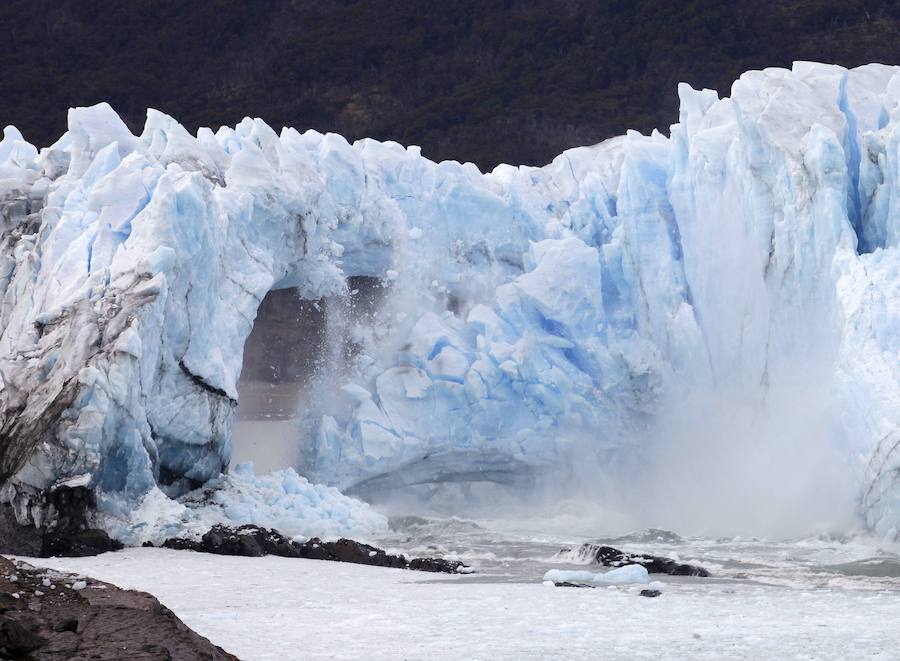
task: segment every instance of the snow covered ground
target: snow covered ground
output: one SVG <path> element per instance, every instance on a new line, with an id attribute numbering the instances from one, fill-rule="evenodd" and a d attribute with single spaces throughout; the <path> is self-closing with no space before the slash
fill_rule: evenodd
<path id="1" fill-rule="evenodd" d="M 547 541 L 516 545 L 492 532 L 471 528 L 458 539 L 495 539 L 492 553 L 481 547 L 469 554 L 481 571 L 471 576 L 445 576 L 327 562 L 276 558 L 240 558 L 141 548 L 90 558 L 32 559 L 35 564 L 82 573 L 126 587 L 150 591 L 192 628 L 243 659 L 586 659 L 894 659 L 900 646 L 900 581 L 896 554 L 861 563 L 839 563 L 876 552 L 860 541 L 811 540 L 789 544 L 759 542 L 666 539 L 660 542 L 624 544 L 623 548 L 672 554 L 677 547 L 682 559 L 703 559 L 718 576 L 712 579 L 667 578 L 660 598 L 640 598 L 641 584 L 587 589 L 549 587 L 541 582 L 544 569 L 563 566 L 550 553 L 559 546 Z"/>

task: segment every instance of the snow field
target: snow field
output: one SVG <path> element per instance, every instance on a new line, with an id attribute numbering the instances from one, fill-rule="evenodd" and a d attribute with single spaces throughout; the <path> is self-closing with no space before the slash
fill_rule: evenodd
<path id="1" fill-rule="evenodd" d="M 872 592 L 791 589 L 749 582 L 701 580 L 669 584 L 661 597 L 639 598 L 640 585 L 587 589 L 546 587 L 537 575 L 533 583 L 478 582 L 477 578 L 436 576 L 346 564 L 269 557 L 250 559 L 154 549 L 130 549 L 123 552 L 82 559 L 35 559 L 31 563 L 84 574 L 125 587 L 150 591 L 192 628 L 246 661 L 302 659 L 408 659 L 413 660 L 510 659 L 894 659 L 900 646 L 900 594 L 894 591 Z"/>

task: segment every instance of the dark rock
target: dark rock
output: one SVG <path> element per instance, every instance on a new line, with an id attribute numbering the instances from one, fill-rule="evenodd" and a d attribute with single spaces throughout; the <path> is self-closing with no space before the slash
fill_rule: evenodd
<path id="1" fill-rule="evenodd" d="M 332 542 L 325 542 L 318 538 L 312 538 L 301 544 L 286 537 L 274 529 L 268 529 L 253 525 L 245 525 L 234 528 L 222 525 L 216 525 L 202 536 L 200 541 L 178 538 L 167 539 L 162 546 L 166 548 L 218 554 L 257 557 L 266 555 L 323 560 L 432 572 L 455 573 L 465 566 L 462 562 L 434 558 L 415 558 L 410 560 L 403 556 L 388 554 L 383 549 L 345 538 Z"/>
<path id="2" fill-rule="evenodd" d="M 312 538 L 302 545 L 302 557 L 311 558 L 395 568 L 409 568 L 409 562 L 404 556 L 391 555 L 376 547 L 344 538 L 339 539 L 335 542 L 324 542 L 317 538 Z"/>
<path id="3" fill-rule="evenodd" d="M 643 589 L 639 594 L 640 596 L 645 597 L 652 598 L 659 597 L 662 593 L 661 591 L 654 589 Z"/>
<path id="4" fill-rule="evenodd" d="M 0 615 L 0 652 L 4 651 L 9 654 L 21 654 L 30 652 L 41 646 L 45 641 L 35 633 L 27 629 L 15 619 L 4 615 Z"/>
<path id="5" fill-rule="evenodd" d="M 141 592 L 122 590 L 113 585 L 79 577 L 53 573 L 53 581 L 60 585 L 86 579 L 89 587 L 79 591 L 60 589 L 49 591 L 41 585 L 45 571 L 21 563 L 17 565 L 0 556 L 0 599 L 14 588 L 22 598 L 1 599 L 5 609 L 0 616 L 0 659 L 22 659 L 46 661 L 118 661 L 125 658 L 134 661 L 194 661 L 237 661 L 234 657 L 191 630 L 152 596 Z M 11 584 L 7 579 L 12 574 L 17 574 L 17 581 Z M 36 611 L 29 604 L 35 601 L 40 603 Z M 45 592 L 40 597 L 35 591 Z"/>
<path id="6" fill-rule="evenodd" d="M 52 524 L 46 529 L 37 528 L 32 525 L 20 525 L 11 507 L 5 504 L 0 505 L 0 553 L 40 557 L 64 556 L 69 557 L 83 557 L 121 549 L 122 545 L 108 536 L 104 531 L 88 527 L 88 514 L 95 505 L 94 492 L 82 487 L 60 487 L 45 494 L 44 506 Z"/>
<path id="7" fill-rule="evenodd" d="M 637 563 L 642 564 L 647 568 L 649 573 L 657 573 L 678 576 L 710 577 L 709 570 L 699 566 L 676 562 L 670 559 L 644 556 L 640 556 L 641 558 L 648 557 L 649 559 L 645 562 L 640 559 L 635 560 Z"/>
<path id="8" fill-rule="evenodd" d="M 161 546 L 165 548 L 176 550 L 190 550 L 199 552 L 203 552 L 200 542 L 184 538 L 169 538 L 164 541 Z"/>
<path id="9" fill-rule="evenodd" d="M 409 563 L 408 568 L 412 570 L 443 573 L 455 573 L 466 566 L 458 561 L 452 561 L 439 558 L 413 558 Z"/>
<path id="10" fill-rule="evenodd" d="M 266 555 L 266 530 L 259 528 L 252 528 L 230 529 L 223 526 L 216 526 L 204 535 L 201 542 L 203 548 L 206 552 L 227 555 L 233 555 L 253 557 L 260 557 Z"/>
<path id="11" fill-rule="evenodd" d="M 38 652 L 42 658 L 64 658 L 68 661 L 79 648 L 79 637 L 75 632 L 67 631 L 62 631 L 51 637 L 46 642 Z"/>
<path id="12" fill-rule="evenodd" d="M 96 497 L 94 491 L 84 486 L 76 487 L 61 486 L 50 490 L 44 494 L 44 505 L 48 518 L 52 523 L 48 528 L 52 530 L 72 531 L 90 528 L 89 520 L 90 514 L 96 509 Z"/>
<path id="13" fill-rule="evenodd" d="M 24 526 L 19 524 L 15 517 L 12 507 L 6 504 L 0 504 L 0 553 L 35 557 L 41 554 L 43 532 L 31 525 Z"/>
<path id="14" fill-rule="evenodd" d="M 75 616 L 70 618 L 63 618 L 54 624 L 53 629 L 56 632 L 61 632 L 65 631 L 76 632 L 78 628 L 79 621 Z"/>
<path id="15" fill-rule="evenodd" d="M 61 532 L 53 531 L 44 534 L 40 557 L 81 557 L 97 555 L 105 552 L 121 550 L 124 546 L 119 542 L 110 538 L 106 532 L 98 529 L 87 529 L 71 532 Z"/>
<path id="16" fill-rule="evenodd" d="M 626 553 L 613 547 L 595 544 L 584 544 L 576 552 L 579 556 L 588 557 L 593 561 L 605 567 L 618 567 L 630 564 L 638 564 L 644 566 L 650 574 L 662 574 L 682 576 L 710 577 L 709 571 L 702 567 L 678 562 L 671 559 L 647 554 L 636 554 Z M 563 552 L 571 552 L 571 549 L 563 549 Z"/>
<path id="17" fill-rule="evenodd" d="M 10 594 L 6 592 L 0 591 L 0 613 L 3 613 L 9 610 L 18 610 L 20 606 L 19 600 L 18 600 Z"/>
<path id="18" fill-rule="evenodd" d="M 467 566 L 461 562 L 435 558 L 418 558 L 408 559 L 404 556 L 388 554 L 383 550 L 376 547 L 345 538 L 341 538 L 334 542 L 324 542 L 317 538 L 312 538 L 300 546 L 301 550 L 301 557 L 313 559 L 320 559 L 395 568 L 401 568 L 419 571 L 451 573 L 456 573 Z"/>

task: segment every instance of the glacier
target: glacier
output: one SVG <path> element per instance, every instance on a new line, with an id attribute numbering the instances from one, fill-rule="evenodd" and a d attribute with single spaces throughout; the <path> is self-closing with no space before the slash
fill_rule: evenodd
<path id="1" fill-rule="evenodd" d="M 384 518 L 322 483 L 359 496 L 411 487 L 426 495 L 441 483 L 515 483 L 567 467 L 598 483 L 633 472 L 658 450 L 678 453 L 684 419 L 687 438 L 722 413 L 714 434 L 767 438 L 771 452 L 751 466 L 762 474 L 807 452 L 794 441 L 802 435 L 837 457 L 860 519 L 878 535 L 898 536 L 900 517 L 900 68 L 874 64 L 852 69 L 799 61 L 790 68 L 746 72 L 726 96 L 679 85 L 680 117 L 668 135 L 634 133 L 566 151 L 545 167 L 507 166 L 482 174 L 473 164 L 431 162 L 417 148 L 287 128 L 277 133 L 258 118 L 192 135 L 173 118 L 151 109 L 141 136 L 133 135 L 108 104 L 69 110 L 67 131 L 54 145 L 39 150 L 8 126 L 0 143 L 0 376 L 0 502 L 10 503 L 20 523 L 42 525 L 52 517 L 43 495 L 62 486 L 84 486 L 97 495 L 98 522 L 132 544 L 201 521 L 276 522 L 295 535 L 384 527 Z M 300 299 L 354 305 L 353 278 L 374 278 L 382 290 L 376 310 L 363 318 L 334 315 L 327 332 L 354 346 L 313 377 L 313 393 L 297 431 L 301 475 L 256 476 L 247 467 L 228 475 L 244 345 L 267 293 L 292 288 Z M 184 503 L 212 480 L 222 495 L 213 515 Z M 274 511 L 266 508 L 276 492 L 294 493 Z"/>

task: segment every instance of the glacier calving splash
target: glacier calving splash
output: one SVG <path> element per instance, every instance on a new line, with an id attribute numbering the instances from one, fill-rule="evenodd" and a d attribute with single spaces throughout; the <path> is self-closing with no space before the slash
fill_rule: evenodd
<path id="1" fill-rule="evenodd" d="M 246 470 L 226 478 L 243 347 L 265 294 L 292 287 L 304 299 L 354 300 L 348 277 L 377 277 L 385 291 L 376 312 L 339 329 L 355 344 L 351 357 L 319 375 L 297 443 L 303 446 L 301 472 L 315 481 L 358 491 L 461 480 L 510 480 L 575 463 L 596 467 L 591 479 L 601 482 L 614 472 L 634 471 L 661 446 L 676 446 L 684 410 L 699 418 L 728 408 L 723 435 L 746 422 L 745 433 L 786 443 L 803 434 L 839 456 L 867 525 L 881 534 L 897 535 L 900 512 L 900 68 L 872 65 L 853 69 L 799 62 L 793 68 L 749 72 L 734 83 L 730 98 L 680 85 L 681 115 L 670 136 L 630 133 L 594 146 L 568 150 L 544 168 L 501 166 L 486 175 L 470 164 L 429 162 L 416 147 L 285 129 L 278 135 L 260 119 L 192 135 L 170 117 L 150 110 L 143 133 L 134 137 L 107 104 L 70 110 L 68 133 L 40 152 L 9 126 L 0 145 L 0 216 L 3 234 L 0 321 L 0 495 L 24 522 L 43 520 L 40 494 L 59 485 L 84 484 L 95 490 L 104 524 L 125 539 L 140 540 L 141 511 L 173 511 L 175 521 L 188 521 L 178 498 L 211 480 L 240 482 L 244 494 L 276 487 Z M 303 502 L 330 502 L 328 531 L 384 525 L 380 517 L 332 491 Z M 226 499 L 217 520 L 245 521 L 262 516 L 246 499 Z M 268 517 L 291 531 L 291 511 L 308 532 L 313 510 L 289 503 Z M 285 473 L 283 490 L 306 494 L 319 487 Z"/>

